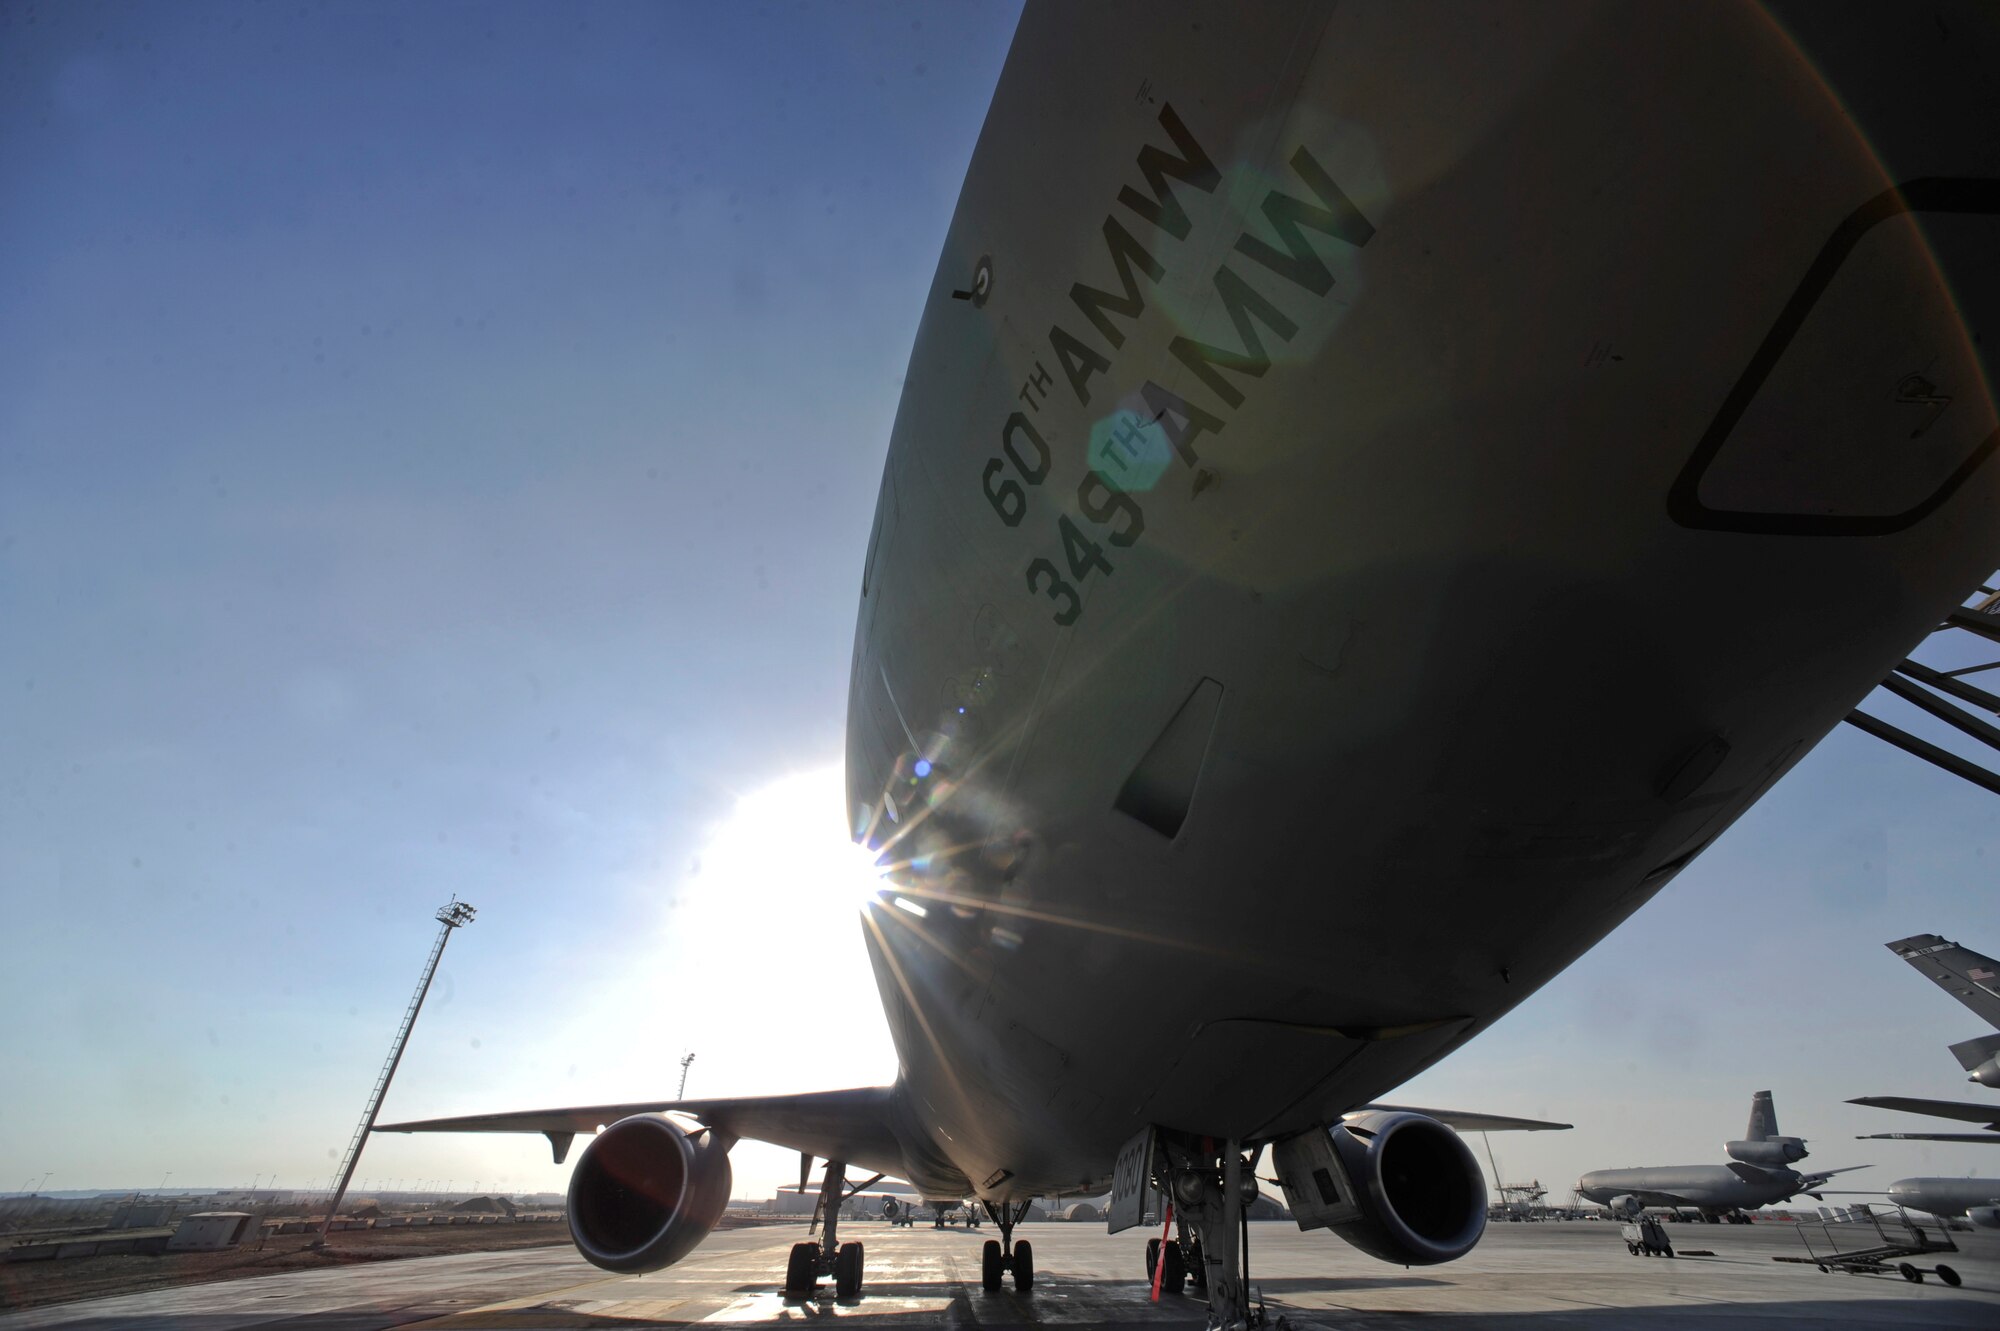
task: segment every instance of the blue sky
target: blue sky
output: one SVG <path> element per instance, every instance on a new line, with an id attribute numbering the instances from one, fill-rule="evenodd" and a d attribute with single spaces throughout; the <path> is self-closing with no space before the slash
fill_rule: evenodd
<path id="1" fill-rule="evenodd" d="M 387 1108 L 389 1118 L 647 1097 L 670 1092 L 689 1047 L 696 1094 L 812 1089 L 893 1075 L 842 873 L 838 775 L 855 599 L 880 468 L 921 303 L 1016 16 L 1010 5 L 0 5 L 0 947 L 2 1192 L 51 1170 L 50 1188 L 323 1179 L 352 1127 L 448 895 L 470 898 L 482 915 L 452 946 Z M 1505 1171 L 1563 1183 L 1591 1166 L 1715 1159 L 1763 1086 L 1824 1165 L 1877 1162 L 1865 1180 L 2000 1166 L 2000 1152 L 1838 1140 L 1897 1123 L 1838 1102 L 1871 1091 L 1974 1097 L 1943 1047 L 1978 1025 L 1879 946 L 1927 929 L 2000 953 L 1989 863 L 2000 804 L 1852 731 L 1839 731 L 1657 902 L 1489 1035 L 1400 1094 L 1407 1100 L 1574 1119 L 1567 1137 L 1494 1139 Z M 560 1188 L 540 1139 L 391 1138 L 372 1145 L 362 1177 Z M 814 957 L 830 929 L 846 953 L 815 1023 Z M 793 1160 L 742 1148 L 743 1191 L 795 1173 Z"/>

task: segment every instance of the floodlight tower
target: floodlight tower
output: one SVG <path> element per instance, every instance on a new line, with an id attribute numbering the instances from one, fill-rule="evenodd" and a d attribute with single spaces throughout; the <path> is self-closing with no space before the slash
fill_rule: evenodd
<path id="1" fill-rule="evenodd" d="M 414 994 L 406 1010 L 388 1056 L 367 1101 L 363 1116 L 350 1143 L 322 1225 L 312 1247 L 323 1247 L 331 1223 L 350 1183 L 366 1140 L 378 1115 L 379 1108 L 396 1069 L 449 937 L 453 930 L 470 922 L 476 914 L 475 908 L 457 900 L 455 896 L 434 915 L 441 926 Z"/>
<path id="2" fill-rule="evenodd" d="M 688 1051 L 680 1061 L 681 1072 L 680 1081 L 676 1096 L 677 1100 L 684 1098 L 685 1088 L 690 1066 L 695 1058 L 694 1052 Z"/>

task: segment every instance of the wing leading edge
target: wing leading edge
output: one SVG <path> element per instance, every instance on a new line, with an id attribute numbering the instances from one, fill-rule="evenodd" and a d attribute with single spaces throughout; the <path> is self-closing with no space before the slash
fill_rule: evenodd
<path id="1" fill-rule="evenodd" d="M 1851 1099 L 1847 1103 L 1983 1124 L 1989 1131 L 2000 1132 L 2000 1106 L 1994 1105 L 1897 1096 L 1867 1096 Z"/>
<path id="2" fill-rule="evenodd" d="M 1361 1106 L 1349 1113 L 1380 1112 L 1403 1112 L 1423 1115 L 1439 1121 L 1459 1132 L 1571 1130 L 1574 1124 L 1511 1117 L 1473 1112 L 1374 1103 Z"/>
<path id="3" fill-rule="evenodd" d="M 673 1113 L 689 1116 L 707 1128 L 730 1137 L 760 1141 L 900 1177 L 906 1176 L 909 1168 L 895 1125 L 902 1106 L 896 1087 L 887 1086 L 774 1096 L 636 1102 L 475 1115 L 377 1125 L 375 1132 L 449 1132 L 540 1133 L 549 1138 L 556 1163 L 562 1163 L 576 1134 L 593 1134 L 618 1120 L 640 1114 Z"/>

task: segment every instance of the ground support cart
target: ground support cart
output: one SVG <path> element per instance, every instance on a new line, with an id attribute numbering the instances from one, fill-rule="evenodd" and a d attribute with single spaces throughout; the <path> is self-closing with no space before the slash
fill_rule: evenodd
<path id="1" fill-rule="evenodd" d="M 1627 1244 L 1628 1251 L 1634 1255 L 1674 1257 L 1674 1252 L 1661 1224 L 1653 1217 L 1643 1216 L 1638 1220 L 1621 1224 L 1621 1236 Z"/>
<path id="2" fill-rule="evenodd" d="M 1949 1266 L 1919 1267 L 1905 1258 L 1959 1250 L 1941 1225 L 1929 1230 L 1912 1221 L 1899 1206 L 1892 1217 L 1868 1205 L 1859 1205 L 1844 1219 L 1799 1223 L 1798 1230 L 1808 1255 L 1801 1257 L 1774 1257 L 1773 1261 L 1813 1264 L 1822 1272 L 1840 1270 L 1855 1275 L 1896 1273 L 1912 1283 L 1921 1283 L 1926 1274 L 1935 1274 L 1945 1285 L 1959 1287 L 1961 1277 Z M 1813 1231 L 1820 1231 L 1816 1242 Z"/>

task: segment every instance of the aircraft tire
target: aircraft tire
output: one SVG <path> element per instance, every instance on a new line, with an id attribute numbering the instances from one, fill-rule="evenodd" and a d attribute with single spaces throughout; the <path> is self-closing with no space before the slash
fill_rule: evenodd
<path id="1" fill-rule="evenodd" d="M 1161 1242 L 1158 1238 L 1149 1238 L 1146 1243 L 1145 1260 L 1146 1275 L 1149 1285 L 1152 1280 L 1157 1266 Z"/>
<path id="2" fill-rule="evenodd" d="M 989 1239 L 984 1244 L 982 1250 L 982 1287 L 988 1291 L 997 1291 L 1002 1287 L 1003 1269 L 1001 1246 L 998 1241 Z"/>
<path id="3" fill-rule="evenodd" d="M 1185 1257 L 1178 1243 L 1168 1243 L 1161 1252 L 1165 1267 L 1160 1283 L 1161 1292 L 1179 1296 L 1184 1293 L 1186 1282 L 1186 1270 Z"/>
<path id="4" fill-rule="evenodd" d="M 1961 1278 L 1954 1269 L 1944 1264 L 1940 1264 L 1934 1268 L 1935 1273 L 1944 1284 L 1950 1287 L 1957 1288 L 1962 1284 Z"/>
<path id="5" fill-rule="evenodd" d="M 850 1300 L 858 1297 L 863 1283 L 863 1246 L 859 1241 L 840 1245 L 835 1261 L 836 1294 L 839 1299 Z"/>
<path id="6" fill-rule="evenodd" d="M 1025 1239 L 1014 1244 L 1013 1273 L 1017 1291 L 1025 1292 L 1031 1289 L 1034 1281 L 1033 1245 Z"/>
<path id="7" fill-rule="evenodd" d="M 802 1296 L 810 1294 L 816 1283 L 816 1272 L 817 1246 L 809 1242 L 795 1243 L 790 1251 L 784 1288 L 786 1294 Z"/>

